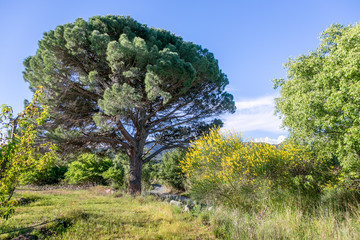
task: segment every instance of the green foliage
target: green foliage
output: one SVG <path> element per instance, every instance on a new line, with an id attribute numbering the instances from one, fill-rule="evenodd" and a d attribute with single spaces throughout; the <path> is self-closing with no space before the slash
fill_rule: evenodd
<path id="1" fill-rule="evenodd" d="M 127 189 L 128 185 L 127 181 L 129 172 L 129 162 L 128 158 L 125 154 L 121 153 L 116 154 L 113 158 L 105 157 L 100 157 L 94 154 L 85 153 L 79 156 L 75 161 L 71 162 L 68 166 L 68 170 L 65 174 L 65 182 L 72 184 L 85 184 L 89 183 L 94 184 L 110 184 L 113 188 L 120 189 Z M 157 172 L 153 163 L 147 163 L 142 169 L 142 184 L 144 185 L 145 189 L 150 188 L 152 182 L 156 176 Z"/>
<path id="2" fill-rule="evenodd" d="M 284 126 L 289 129 L 291 139 L 298 142 L 309 146 L 318 152 L 319 156 L 328 157 L 336 156 L 342 167 L 349 171 L 360 172 L 360 124 L 358 115 L 360 110 L 360 74 L 359 70 L 360 64 L 360 24 L 347 26 L 333 25 L 322 33 L 320 47 L 306 55 L 302 55 L 288 61 L 285 65 L 287 69 L 287 80 L 274 80 L 274 86 L 280 89 L 280 97 L 276 99 L 276 108 L 282 117 Z"/>
<path id="3" fill-rule="evenodd" d="M 8 218 L 13 211 L 15 201 L 11 199 L 16 187 L 19 183 L 20 178 L 22 174 L 26 174 L 33 171 L 40 171 L 48 166 L 55 157 L 55 146 L 50 143 L 37 144 L 39 130 L 39 126 L 48 118 L 47 109 L 37 104 L 41 90 L 34 93 L 33 101 L 27 105 L 25 109 L 14 118 L 11 107 L 3 105 L 0 108 L 0 133 L 8 132 L 8 136 L 0 137 L 0 217 Z"/>
<path id="4" fill-rule="evenodd" d="M 66 171 L 64 181 L 70 184 L 98 184 L 111 185 L 113 188 L 126 190 L 128 186 L 127 180 L 129 175 L 129 163 L 128 156 L 123 153 L 116 154 L 112 157 L 100 157 L 94 154 L 86 153 L 87 154 L 82 154 L 74 161 L 69 164 L 67 172 Z M 151 184 L 157 176 L 158 171 L 152 162 L 146 164 L 142 169 L 142 183 L 146 189 L 150 188 Z"/>
<path id="5" fill-rule="evenodd" d="M 105 180 L 103 176 L 104 172 L 108 171 L 113 165 L 112 161 L 107 158 L 101 158 L 94 154 L 86 153 L 80 155 L 77 160 L 70 163 L 68 167 L 68 171 L 65 174 L 65 181 L 70 184 L 83 184 L 87 183 L 104 184 Z M 111 178 L 110 174 L 106 174 Z"/>
<path id="6" fill-rule="evenodd" d="M 127 174 L 126 174 L 125 170 L 128 170 L 128 158 L 125 154 L 121 153 L 117 153 L 113 159 L 112 157 L 112 164 L 113 164 L 107 171 L 103 172 L 102 176 L 106 181 L 109 184 L 114 188 L 117 189 L 124 188 L 125 190 L 126 182 L 126 178 Z"/>
<path id="7" fill-rule="evenodd" d="M 15 200 L 9 200 L 9 198 L 7 198 L 6 194 L 2 194 L 0 197 L 0 204 L 1 202 L 0 211 L 0 217 L 6 219 L 4 220 L 8 220 L 11 215 L 14 214 L 15 210 L 16 202 Z"/>
<path id="8" fill-rule="evenodd" d="M 102 173 L 102 177 L 114 188 L 117 189 L 121 188 L 124 184 L 124 176 L 125 176 L 123 167 L 118 168 L 112 167 L 111 166 L 108 170 Z"/>
<path id="9" fill-rule="evenodd" d="M 324 187 L 324 193 L 322 197 L 322 201 L 333 204 L 338 206 L 342 209 L 346 209 L 348 204 L 358 204 L 360 197 L 360 189 L 359 176 L 358 172 L 350 171 L 343 170 L 337 169 L 337 173 L 336 178 L 331 181 L 327 182 Z"/>
<path id="10" fill-rule="evenodd" d="M 22 174 L 20 182 L 22 184 L 48 185 L 59 184 L 65 177 L 65 173 L 66 173 L 68 169 L 67 165 L 53 165 L 41 170 L 33 171 Z"/>
<path id="11" fill-rule="evenodd" d="M 157 164 L 152 161 L 151 161 L 147 163 L 142 167 L 142 171 L 141 174 L 142 178 L 141 180 L 145 190 L 146 188 L 147 190 L 151 189 L 151 185 L 158 177 L 159 173 L 159 169 Z"/>
<path id="12" fill-rule="evenodd" d="M 184 187 L 185 177 L 180 167 L 180 161 L 184 159 L 185 157 L 186 152 L 184 150 L 180 149 L 175 149 L 175 150 L 168 152 L 162 155 L 159 172 L 159 177 L 164 183 L 169 185 L 174 188 L 180 190 L 184 190 Z"/>

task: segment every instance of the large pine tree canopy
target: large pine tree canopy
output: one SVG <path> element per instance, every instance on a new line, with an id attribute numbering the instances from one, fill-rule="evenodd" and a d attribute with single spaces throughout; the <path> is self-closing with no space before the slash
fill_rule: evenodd
<path id="1" fill-rule="evenodd" d="M 141 24 L 129 17 L 115 16 L 95 16 L 88 20 L 78 19 L 73 23 L 61 25 L 54 30 L 45 33 L 39 44 L 35 56 L 28 57 L 24 62 L 25 67 L 24 78 L 33 90 L 42 85 L 45 93 L 42 102 L 48 106 L 51 117 L 47 125 L 47 133 L 64 149 L 79 147 L 83 148 L 96 147 L 117 149 L 120 147 L 125 148 L 129 156 L 135 155 L 145 162 L 163 150 L 178 146 L 182 146 L 215 124 L 221 124 L 222 121 L 212 118 L 223 113 L 236 111 L 233 96 L 225 91 L 228 80 L 225 74 L 219 69 L 218 62 L 212 53 L 202 47 L 164 30 L 152 28 Z M 145 156 L 144 146 L 150 146 L 154 144 L 161 146 L 155 154 Z"/>

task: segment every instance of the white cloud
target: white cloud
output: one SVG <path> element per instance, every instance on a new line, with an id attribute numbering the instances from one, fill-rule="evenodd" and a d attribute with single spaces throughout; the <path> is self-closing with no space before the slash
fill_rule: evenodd
<path id="1" fill-rule="evenodd" d="M 272 107 L 273 109 L 274 102 L 273 104 L 274 98 L 275 97 L 269 96 L 265 96 L 267 97 L 263 97 L 255 99 L 243 101 L 237 101 L 236 104 L 237 111 L 239 111 L 247 109 L 252 109 L 260 107 Z"/>
<path id="2" fill-rule="evenodd" d="M 281 128 L 281 121 L 278 116 L 274 116 L 274 96 L 265 96 L 260 98 L 237 101 L 236 104 L 237 109 L 235 113 L 226 115 L 223 116 L 224 125 L 224 129 L 228 130 L 235 131 L 243 132 L 258 131 L 268 132 L 274 134 L 286 134 L 287 132 Z"/>
<path id="3" fill-rule="evenodd" d="M 277 139 L 273 139 L 268 137 L 260 138 L 256 138 L 252 141 L 255 142 L 263 142 L 271 144 L 279 144 L 285 140 L 286 136 L 282 135 L 280 135 Z"/>

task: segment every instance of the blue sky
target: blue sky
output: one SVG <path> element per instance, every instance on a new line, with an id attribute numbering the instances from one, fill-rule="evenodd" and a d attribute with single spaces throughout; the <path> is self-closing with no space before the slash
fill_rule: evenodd
<path id="1" fill-rule="evenodd" d="M 231 116 L 223 116 L 226 128 L 242 132 L 244 138 L 265 139 L 270 142 L 287 135 L 286 131 L 279 128 L 281 122 L 273 113 L 273 98 L 279 93 L 272 89 L 271 79 L 286 76 L 282 65 L 288 58 L 307 53 L 317 47 L 319 42 L 318 35 L 333 23 L 354 24 L 360 21 L 360 1 L 304 0 L 300 1 L 259 1 L 249 0 L 227 1 L 193 1 L 128 0 L 106 1 L 78 0 L 46 1 L 34 0 L 30 1 L 0 0 L 0 53 L 0 104 L 12 105 L 17 113 L 22 110 L 24 98 L 31 99 L 32 95 L 22 77 L 23 61 L 26 57 L 35 54 L 38 40 L 42 38 L 43 33 L 53 29 L 58 25 L 72 22 L 77 18 L 87 19 L 92 16 L 109 14 L 130 16 L 140 22 L 156 28 L 163 28 L 183 37 L 187 41 L 191 41 L 209 49 L 219 61 L 220 68 L 227 74 L 230 82 L 227 90 L 233 94 L 238 108 L 237 112 Z"/>

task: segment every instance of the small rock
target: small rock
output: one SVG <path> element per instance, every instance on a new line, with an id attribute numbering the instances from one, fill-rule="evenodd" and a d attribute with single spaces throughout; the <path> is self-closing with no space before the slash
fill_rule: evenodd
<path id="1" fill-rule="evenodd" d="M 170 203 L 170 205 L 181 206 L 181 202 L 173 200 L 171 200 Z"/>
<path id="2" fill-rule="evenodd" d="M 190 210 L 191 209 L 189 205 L 185 205 L 184 208 L 183 212 L 189 212 Z"/>
<path id="3" fill-rule="evenodd" d="M 114 192 L 114 190 L 110 189 L 108 189 L 104 191 L 108 194 L 113 194 Z"/>

